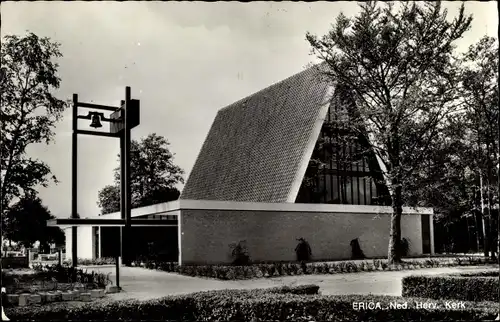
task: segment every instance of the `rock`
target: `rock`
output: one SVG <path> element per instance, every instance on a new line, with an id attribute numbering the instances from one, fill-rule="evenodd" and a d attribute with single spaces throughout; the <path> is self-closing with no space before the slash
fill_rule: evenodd
<path id="1" fill-rule="evenodd" d="M 29 304 L 41 304 L 41 296 L 38 294 L 32 294 L 31 296 L 30 294 L 29 300 Z"/>
<path id="2" fill-rule="evenodd" d="M 80 301 L 86 302 L 90 302 L 91 300 L 91 293 L 80 293 Z"/>
<path id="3" fill-rule="evenodd" d="M 8 294 L 7 297 L 7 302 L 13 305 L 18 305 L 19 301 L 19 295 L 15 294 Z"/>
<path id="4" fill-rule="evenodd" d="M 61 296 L 62 301 L 72 301 L 73 299 L 73 294 L 70 290 L 69 292 L 63 292 Z"/>
<path id="5" fill-rule="evenodd" d="M 52 292 L 48 292 L 46 295 L 46 303 L 51 303 L 57 301 L 57 299 L 56 294 L 55 294 Z"/>
<path id="6" fill-rule="evenodd" d="M 106 293 L 109 294 L 116 293 L 120 292 L 121 288 L 120 287 L 108 285 L 106 288 Z"/>
<path id="7" fill-rule="evenodd" d="M 92 299 L 93 298 L 101 298 L 105 296 L 105 290 L 103 289 L 95 289 L 90 291 Z"/>
<path id="8" fill-rule="evenodd" d="M 80 293 L 81 295 L 80 291 L 76 290 L 71 290 L 73 291 L 70 291 L 72 295 L 72 300 L 75 301 L 79 301 L 80 299 Z"/>
<path id="9" fill-rule="evenodd" d="M 28 299 L 31 294 L 25 293 L 19 295 L 19 300 L 18 305 L 21 306 L 27 306 L 28 304 Z"/>

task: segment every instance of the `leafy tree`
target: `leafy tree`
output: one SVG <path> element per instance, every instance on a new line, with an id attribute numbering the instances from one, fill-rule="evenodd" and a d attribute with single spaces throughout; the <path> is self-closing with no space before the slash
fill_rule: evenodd
<path id="1" fill-rule="evenodd" d="M 498 127 L 499 110 L 498 105 L 498 47 L 497 40 L 491 37 L 484 37 L 476 44 L 472 45 L 462 59 L 463 68 L 461 77 L 462 91 L 466 104 L 467 109 L 465 115 L 469 135 L 476 138 L 474 146 L 475 148 L 473 162 L 477 185 L 480 192 L 480 209 L 483 216 L 483 222 L 485 229 L 484 248 L 485 256 L 489 256 L 490 244 L 494 240 L 491 220 L 492 210 L 499 200 L 498 187 L 498 158 L 499 154 Z M 493 247 L 491 247 L 492 257 L 494 257 Z"/>
<path id="2" fill-rule="evenodd" d="M 494 209 L 498 202 L 498 171 L 498 128 L 495 123 L 498 116 L 498 77 L 496 71 L 498 67 L 498 46 L 494 38 L 484 37 L 476 44 L 472 45 L 461 60 L 460 83 L 460 92 L 466 108 L 447 119 L 447 123 L 440 135 L 439 144 L 434 144 L 427 158 L 421 162 L 425 165 L 412 177 L 412 181 L 406 187 L 411 204 L 433 206 L 438 220 L 446 224 L 463 223 L 463 217 L 482 218 L 482 225 L 475 225 L 477 244 L 482 238 L 484 254 L 488 256 L 489 245 L 494 241 L 495 227 L 490 223 L 497 215 Z"/>
<path id="3" fill-rule="evenodd" d="M 477 156 L 473 148 L 473 142 L 468 134 L 465 115 L 461 114 L 449 119 L 443 130 L 439 135 L 440 139 L 436 140 L 422 164 L 412 177 L 412 181 L 406 185 L 406 199 L 408 204 L 419 206 L 434 207 L 436 224 L 447 230 L 457 226 L 465 228 L 463 224 L 467 224 L 467 231 L 463 230 L 460 236 L 448 236 L 448 242 L 461 243 L 464 235 L 469 234 L 469 219 L 474 218 L 475 235 L 478 245 L 480 234 L 476 219 L 479 212 L 477 176 L 474 170 L 474 161 Z M 471 248 L 470 239 L 467 241 L 468 249 L 460 249 L 467 252 Z"/>
<path id="4" fill-rule="evenodd" d="M 98 204 L 101 209 L 101 212 L 104 214 L 115 212 L 120 210 L 120 189 L 119 185 L 107 185 L 98 192 Z"/>
<path id="5" fill-rule="evenodd" d="M 32 247 L 35 242 L 39 240 L 41 249 L 47 249 L 50 243 L 61 244 L 65 243 L 65 236 L 62 230 L 58 227 L 51 227 L 47 226 L 47 220 L 55 218 L 45 206 L 43 206 L 42 201 L 36 197 L 26 197 L 21 199 L 10 208 L 6 214 L 6 225 L 3 226 L 3 232 L 7 238 L 18 243 L 27 248 Z"/>
<path id="6" fill-rule="evenodd" d="M 41 38 L 31 32 L 23 37 L 8 35 L 2 41 L 1 56 L 0 91 L 1 96 L 0 105 L 1 133 L 0 140 L 1 170 L 0 205 L 3 212 L 8 211 L 10 205 L 15 199 L 36 195 L 38 185 L 46 187 L 51 180 L 57 182 L 50 169 L 44 162 L 30 157 L 26 153 L 26 148 L 31 144 L 44 142 L 48 145 L 52 140 L 54 135 L 53 128 L 67 106 L 66 102 L 58 99 L 52 94 L 53 90 L 59 88 L 61 81 L 57 74 L 58 64 L 52 60 L 62 56 L 59 50 L 59 44 L 53 42 L 48 38 Z"/>
<path id="7" fill-rule="evenodd" d="M 173 155 L 168 149 L 169 142 L 163 137 L 153 133 L 144 138 L 140 141 L 132 141 L 130 154 L 131 164 L 130 163 L 131 175 L 132 207 L 140 207 L 178 199 L 180 192 L 175 186 L 178 183 L 184 183 L 183 175 L 184 171 L 179 167 L 173 163 Z M 120 167 L 114 169 L 115 184 L 106 186 L 98 192 L 98 204 L 103 214 L 112 212 L 116 212 L 120 210 Z"/>
<path id="8" fill-rule="evenodd" d="M 382 170 L 389 191 L 393 212 L 391 219 L 388 258 L 391 263 L 400 262 L 401 254 L 397 251 L 401 242 L 401 223 L 402 207 L 405 201 L 405 187 L 422 165 L 442 129 L 445 120 L 459 108 L 458 75 L 453 43 L 462 37 L 470 26 L 473 17 L 466 17 L 462 6 L 458 15 L 452 22 L 447 22 L 447 11 L 441 11 L 441 2 L 423 3 L 402 3 L 397 12 L 392 3 L 386 3 L 382 9 L 374 1 L 360 4 L 361 12 L 355 19 L 350 19 L 341 13 L 329 33 L 320 38 L 308 33 L 307 38 L 314 52 L 328 66 L 324 74 L 336 85 L 340 98 L 344 97 L 347 105 L 352 98 L 356 108 L 349 108 L 350 127 L 352 132 L 369 139 L 369 145 L 383 165 Z"/>

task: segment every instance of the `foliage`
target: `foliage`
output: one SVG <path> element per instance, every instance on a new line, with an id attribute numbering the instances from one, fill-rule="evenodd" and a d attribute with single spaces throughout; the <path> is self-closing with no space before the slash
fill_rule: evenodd
<path id="1" fill-rule="evenodd" d="M 34 265 L 35 272 L 30 274 L 21 274 L 19 275 L 7 274 L 2 270 L 2 285 L 6 287 L 7 293 L 11 294 L 18 293 L 31 293 L 48 290 L 62 290 L 71 289 L 76 286 L 84 287 L 86 289 L 104 288 L 111 283 L 109 276 L 101 273 L 88 272 L 65 265 L 64 266 L 54 265 L 52 266 Z"/>
<path id="2" fill-rule="evenodd" d="M 247 244 L 246 246 L 246 241 L 239 241 L 238 243 L 234 244 L 234 243 L 229 245 L 229 246 L 231 250 L 231 256 L 233 260 L 233 265 L 239 266 L 242 265 L 248 265 L 250 262 L 250 257 L 248 251 Z"/>
<path id="3" fill-rule="evenodd" d="M 365 256 L 360 246 L 359 242 L 359 238 L 358 238 L 351 240 L 350 244 L 351 248 L 351 254 L 352 252 L 351 258 L 354 259 L 364 259 L 365 257 Z"/>
<path id="4" fill-rule="evenodd" d="M 78 258 L 77 263 L 79 264 L 77 265 L 82 265 L 86 266 L 95 265 L 99 266 L 100 265 L 108 265 L 115 264 L 115 258 L 109 257 L 103 257 L 105 258 L 90 259 L 82 258 Z M 65 264 L 70 265 L 72 262 L 68 260 L 64 262 Z"/>
<path id="5" fill-rule="evenodd" d="M 428 158 L 422 161 L 423 167 L 407 185 L 407 202 L 413 205 L 433 206 L 439 223 L 445 226 L 460 224 L 463 217 L 476 220 L 476 216 L 488 220 L 489 215 L 495 217 L 494 205 L 498 203 L 498 171 L 498 96 L 498 45 L 493 37 L 483 37 L 466 52 L 460 60 L 459 89 L 465 109 L 449 118 L 444 127 L 439 144 L 435 144 Z M 474 224 L 476 239 L 487 241 L 482 235 L 481 225 Z M 458 233 L 455 238 L 455 243 L 464 236 Z M 493 228 L 489 235 L 497 233 Z"/>
<path id="6" fill-rule="evenodd" d="M 36 195 L 39 186 L 48 186 L 50 179 L 57 182 L 50 169 L 44 162 L 27 156 L 26 149 L 29 145 L 43 142 L 48 144 L 53 140 L 54 134 L 53 129 L 56 123 L 61 119 L 64 109 L 68 106 L 66 102 L 57 98 L 52 94 L 54 90 L 59 88 L 61 81 L 57 73 L 58 65 L 54 60 L 62 56 L 59 50 L 59 44 L 52 41 L 48 38 L 41 38 L 31 32 L 22 37 L 7 34 L 2 40 L 1 56 L 0 91 L 1 95 L 0 106 L 1 130 L 0 143 L 1 165 L 1 204 L 2 212 L 9 210 L 12 201 L 19 198 Z"/>
<path id="7" fill-rule="evenodd" d="M 409 239 L 407 238 L 402 238 L 399 243 L 399 249 L 398 251 L 400 255 L 405 257 L 409 255 L 410 250 L 410 246 L 411 244 Z"/>
<path id="8" fill-rule="evenodd" d="M 391 2 L 380 8 L 374 1 L 360 4 L 361 12 L 355 19 L 350 19 L 341 13 L 329 33 L 320 38 L 308 33 L 307 38 L 317 56 L 325 62 L 323 74 L 336 85 L 336 99 L 345 107 L 350 131 L 355 135 L 365 137 L 370 150 L 375 153 L 382 164 L 381 169 L 388 187 L 394 212 L 391 221 L 391 230 L 389 246 L 389 257 L 392 262 L 398 262 L 401 256 L 397 251 L 397 245 L 401 237 L 400 224 L 406 184 L 419 169 L 442 129 L 444 121 L 459 109 L 458 72 L 453 45 L 469 29 L 472 18 L 464 16 L 464 5 L 458 15 L 451 23 L 446 18 L 446 11 L 442 11 L 441 2 L 403 3 L 397 13 Z M 345 119 L 338 120 L 345 124 Z"/>
<path id="9" fill-rule="evenodd" d="M 419 296 L 435 299 L 447 299 L 471 301 L 490 301 L 499 302 L 499 294 L 498 292 L 500 285 L 497 271 L 495 277 L 482 276 L 483 272 L 478 274 L 479 276 L 470 275 L 462 276 L 445 275 L 439 276 L 410 276 L 404 277 L 402 281 L 403 295 L 408 297 Z"/>
<path id="10" fill-rule="evenodd" d="M 477 180 L 480 200 L 478 202 L 481 214 L 485 217 L 486 229 L 491 223 L 492 209 L 499 205 L 499 192 L 498 188 L 499 180 L 498 166 L 499 162 L 499 114 L 498 99 L 499 95 L 498 86 L 498 40 L 491 37 L 483 37 L 478 43 L 471 46 L 463 58 L 463 66 L 461 83 L 463 96 L 467 107 L 465 118 L 468 129 L 464 134 L 475 139 L 470 141 L 477 144 L 471 144 L 472 150 L 471 167 Z M 487 236 L 483 238 L 485 256 L 487 256 L 490 249 L 490 242 L 494 241 L 493 235 L 498 236 L 500 231 L 495 232 L 491 229 L 487 229 Z M 498 245 L 491 245 L 492 257 L 494 257 L 494 250 Z"/>
<path id="11" fill-rule="evenodd" d="M 51 227 L 47 226 L 47 220 L 55 218 L 46 207 L 42 205 L 42 201 L 37 197 L 24 197 L 11 207 L 5 215 L 5 221 L 9 224 L 3 227 L 3 232 L 7 238 L 20 244 L 27 248 L 31 248 L 36 241 L 40 241 L 40 249 L 46 249 L 50 243 L 63 244 L 65 240 L 64 232 L 58 227 Z"/>
<path id="12" fill-rule="evenodd" d="M 466 277 L 470 276 L 477 277 L 498 277 L 499 275 L 498 269 L 497 271 L 491 270 L 479 270 L 477 271 L 472 271 L 448 274 L 451 276 L 462 276 Z"/>
<path id="13" fill-rule="evenodd" d="M 173 163 L 174 154 L 171 153 L 168 147 L 170 143 L 165 138 L 154 133 L 138 141 L 132 140 L 130 153 L 131 161 L 130 167 L 131 173 L 132 207 L 140 207 L 178 199 L 180 193 L 175 185 L 179 183 L 184 183 L 183 175 L 184 171 Z M 103 214 L 120 211 L 120 169 L 118 166 L 114 171 L 115 184 L 107 186 L 100 190 L 98 194 L 98 204 Z"/>
<path id="14" fill-rule="evenodd" d="M 427 301 L 421 298 L 403 298 L 394 296 L 364 295 L 323 296 L 319 295 L 297 295 L 280 288 L 266 290 L 229 290 L 213 291 L 166 297 L 147 301 L 130 300 L 107 303 L 96 303 L 75 307 L 20 307 L 7 309 L 5 314 L 14 320 L 84 320 L 146 320 L 205 321 L 346 321 L 369 321 L 382 320 L 386 321 L 457 320 L 477 320 L 492 319 L 497 313 L 496 304 L 491 302 L 477 303 L 465 302 L 466 309 L 457 310 L 447 309 L 444 301 L 437 301 L 437 310 L 425 310 L 416 307 L 415 303 Z M 380 308 L 370 309 L 356 309 L 353 303 L 380 303 Z M 391 302 L 408 303 L 408 309 L 385 309 Z"/>
<path id="15" fill-rule="evenodd" d="M 299 242 L 296 247 L 295 251 L 297 258 L 298 261 L 308 261 L 310 260 L 312 255 L 312 251 L 310 246 L 308 242 L 303 238 L 299 238 L 298 240 Z"/>
<path id="16" fill-rule="evenodd" d="M 112 282 L 109 278 L 109 273 L 108 275 L 91 271 L 90 273 L 86 270 L 75 268 L 67 264 L 59 265 L 43 265 L 34 265 L 33 269 L 38 272 L 38 275 L 56 279 L 58 281 L 72 283 L 82 283 L 92 285 L 99 287 L 104 287 Z"/>
<path id="17" fill-rule="evenodd" d="M 376 260 L 356 262 L 347 261 L 337 262 L 322 262 L 312 263 L 300 262 L 302 263 L 292 262 L 260 263 L 256 264 L 238 266 L 232 265 L 179 265 L 174 262 L 166 262 L 150 260 L 138 261 L 132 262 L 132 266 L 137 266 L 190 276 L 197 277 L 204 277 L 213 278 L 221 280 L 234 280 L 282 276 L 291 276 L 311 273 L 314 274 L 332 274 L 350 272 L 385 270 L 396 270 L 417 269 L 425 267 L 444 267 L 470 265 L 479 265 L 492 263 L 488 259 L 473 257 L 458 257 L 456 258 L 416 259 L 407 259 L 398 266 L 387 265 L 388 260 Z"/>
<path id="18" fill-rule="evenodd" d="M 4 269 L 11 268 L 13 269 L 22 268 L 29 268 L 29 259 L 25 256 L 9 257 L 11 256 L 7 257 L 2 257 L 1 261 L 3 270 Z"/>

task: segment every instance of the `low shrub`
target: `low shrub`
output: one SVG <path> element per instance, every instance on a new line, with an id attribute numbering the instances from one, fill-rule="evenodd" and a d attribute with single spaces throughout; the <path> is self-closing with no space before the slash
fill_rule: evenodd
<path id="1" fill-rule="evenodd" d="M 272 321 L 373 321 L 380 320 L 385 321 L 394 320 L 409 321 L 432 320 L 479 320 L 492 319 L 499 313 L 495 303 L 487 302 L 478 303 L 464 302 L 465 308 L 459 309 L 448 308 L 445 301 L 436 301 L 437 308 L 429 310 L 416 307 L 416 302 L 427 302 L 427 300 L 418 298 L 404 299 L 400 297 L 368 295 L 329 296 L 313 295 L 299 295 L 288 292 L 285 287 L 261 290 L 233 290 L 213 291 L 166 297 L 142 302 L 132 300 L 107 303 L 93 303 L 76 307 L 53 307 L 49 306 L 31 307 L 18 307 L 6 309 L 6 315 L 12 320 L 72 320 L 76 321 L 89 320 L 165 320 L 188 321 Z M 406 309 L 389 309 L 392 302 L 407 306 Z M 295 291 L 298 287 L 289 287 Z M 364 309 L 360 303 L 364 303 Z"/>
<path id="2" fill-rule="evenodd" d="M 351 240 L 350 244 L 351 248 L 351 259 L 355 260 L 360 259 L 365 259 L 366 257 L 363 252 L 360 246 L 359 242 L 359 238 L 354 238 L 356 239 Z"/>
<path id="3" fill-rule="evenodd" d="M 224 280 L 245 279 L 306 274 L 328 274 L 365 271 L 386 270 L 397 270 L 434 267 L 443 267 L 456 265 L 455 260 L 445 259 L 432 259 L 410 260 L 405 259 L 403 263 L 399 265 L 389 265 L 386 259 L 380 260 L 368 260 L 357 263 L 352 261 L 331 262 L 327 263 L 323 262 L 295 262 L 259 263 L 248 265 L 185 265 L 179 266 L 178 263 L 171 262 L 145 261 L 142 262 L 138 261 L 133 262 L 133 266 L 138 266 L 191 276 L 207 277 Z M 476 259 L 470 262 L 466 261 L 463 265 L 474 265 L 491 263 L 489 260 L 482 258 Z"/>
<path id="4" fill-rule="evenodd" d="M 36 271 L 36 274 L 32 275 L 34 279 L 53 279 L 60 282 L 75 283 L 92 284 L 97 287 L 102 288 L 111 283 L 111 281 L 108 274 L 97 273 L 93 271 L 89 272 L 85 270 L 77 268 L 67 265 L 37 265 L 32 268 Z M 27 275 L 28 277 L 31 275 Z"/>
<path id="5" fill-rule="evenodd" d="M 411 245 L 410 240 L 407 238 L 402 238 L 398 244 L 397 245 L 397 252 L 402 256 L 406 257 L 410 253 Z"/>
<path id="6" fill-rule="evenodd" d="M 229 246 L 231 250 L 231 256 L 233 260 L 233 265 L 241 266 L 242 265 L 248 265 L 250 262 L 250 258 L 246 244 L 246 240 L 242 240 L 237 243 L 231 244 Z"/>
<path id="7" fill-rule="evenodd" d="M 103 265 L 113 265 L 116 263 L 115 258 L 110 257 L 106 257 L 104 258 L 88 259 L 82 258 L 78 258 L 77 263 L 79 264 L 77 265 L 89 266 L 94 265 L 98 266 Z M 73 261 L 69 260 L 67 260 L 63 262 L 65 263 L 63 264 L 71 265 Z"/>
<path id="8" fill-rule="evenodd" d="M 310 245 L 303 237 L 297 239 L 298 243 L 295 249 L 296 256 L 298 261 L 308 261 L 310 260 L 312 255 L 312 251 Z"/>
<path id="9" fill-rule="evenodd" d="M 497 270 L 487 270 L 483 271 L 477 271 L 465 272 L 449 274 L 451 276 L 466 276 L 485 277 L 499 277 L 499 271 Z"/>
<path id="10" fill-rule="evenodd" d="M 499 301 L 499 283 L 498 272 L 493 276 L 489 277 L 489 273 L 484 272 L 477 275 L 467 275 L 463 273 L 431 276 L 408 276 L 403 278 L 402 283 L 402 295 L 410 297 L 415 296 L 419 296 L 434 299 L 448 299 L 472 301 Z"/>

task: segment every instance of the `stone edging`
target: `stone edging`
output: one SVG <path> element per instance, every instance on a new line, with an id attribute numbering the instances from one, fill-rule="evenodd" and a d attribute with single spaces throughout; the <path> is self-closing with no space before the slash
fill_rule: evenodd
<path id="1" fill-rule="evenodd" d="M 17 294 L 7 294 L 7 302 L 12 305 L 21 307 L 29 305 L 37 305 L 58 302 L 71 301 L 90 302 L 95 299 L 104 297 L 107 294 L 116 293 L 120 291 L 120 288 L 113 286 L 109 286 L 105 289 L 98 289 L 86 290 L 83 288 L 77 288 L 73 290 L 62 292 L 64 291 L 58 291 L 38 292 L 34 294 L 27 293 Z"/>

